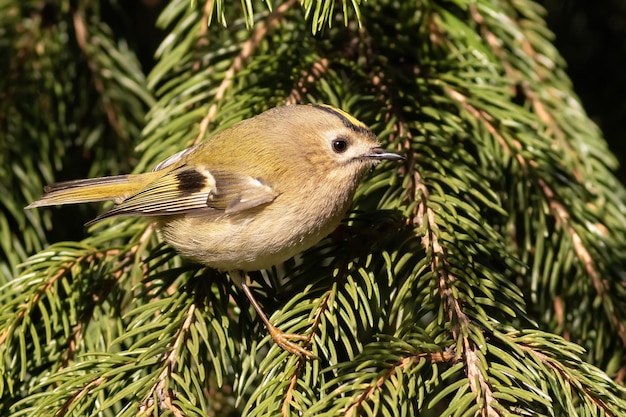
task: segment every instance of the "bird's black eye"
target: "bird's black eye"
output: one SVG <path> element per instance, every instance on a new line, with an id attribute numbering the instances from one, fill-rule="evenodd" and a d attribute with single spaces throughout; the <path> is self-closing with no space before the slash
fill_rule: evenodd
<path id="1" fill-rule="evenodd" d="M 348 147 L 348 142 L 346 139 L 338 138 L 332 141 L 332 146 L 333 150 L 337 153 L 342 153 L 346 151 Z"/>

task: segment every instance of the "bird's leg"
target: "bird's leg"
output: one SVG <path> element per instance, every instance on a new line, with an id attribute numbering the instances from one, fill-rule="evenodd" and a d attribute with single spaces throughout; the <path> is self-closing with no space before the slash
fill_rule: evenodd
<path id="1" fill-rule="evenodd" d="M 287 333 L 279 329 L 271 323 L 263 311 L 261 307 L 255 298 L 250 288 L 247 284 L 248 278 L 247 274 L 241 271 L 236 271 L 231 273 L 231 276 L 237 277 L 240 281 L 238 283 L 251 303 L 258 315 L 265 325 L 273 341 L 280 347 L 288 352 L 296 355 L 300 357 L 306 357 L 312 359 L 319 359 L 312 352 L 296 343 L 292 341 L 309 341 L 309 337 L 299 334 Z"/>

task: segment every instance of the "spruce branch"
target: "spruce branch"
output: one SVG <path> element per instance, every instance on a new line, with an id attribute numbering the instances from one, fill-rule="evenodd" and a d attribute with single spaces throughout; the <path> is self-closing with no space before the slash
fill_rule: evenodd
<path id="1" fill-rule="evenodd" d="M 290 414 L 291 403 L 293 399 L 300 376 L 306 364 L 307 359 L 303 358 L 298 358 L 298 362 L 289 378 L 290 382 L 286 390 L 281 408 L 281 414 L 284 416 L 289 416 Z M 322 322 L 323 316 L 327 313 L 329 306 L 329 302 L 332 296 L 330 289 L 317 303 L 314 318 L 309 331 L 307 339 L 303 342 L 303 346 L 310 346 L 314 335 L 316 335 Z M 320 343 L 321 339 L 316 341 Z"/>
<path id="2" fill-rule="evenodd" d="M 270 270 L 254 273 L 255 293 L 274 324 L 287 331 L 307 334 L 319 361 L 303 361 L 274 347 L 239 290 L 220 273 L 185 263 L 146 226 L 124 219 L 94 227 L 80 243 L 58 243 L 27 260 L 17 278 L 10 271 L 0 285 L 0 415 L 199 415 L 215 414 L 332 416 L 341 415 L 624 415 L 626 394 L 619 383 L 623 371 L 626 229 L 626 191 L 614 178 L 615 159 L 576 99 L 544 23 L 541 8 L 527 0 L 480 2 L 353 2 L 305 1 L 301 8 L 290 0 L 273 7 L 267 2 L 244 1 L 234 7 L 221 0 L 167 2 L 157 24 L 167 35 L 156 53 L 156 64 L 146 81 L 121 37 L 101 21 L 96 4 L 63 2 L 57 7 L 0 14 L 7 30 L 9 81 L 1 86 L 0 127 L 9 132 L 7 164 L 0 164 L 0 195 L 9 195 L 17 183 L 21 199 L 28 200 L 63 167 L 83 165 L 64 161 L 66 143 L 76 143 L 82 156 L 94 151 L 89 176 L 124 170 L 119 160 L 129 157 L 129 138 L 139 140 L 137 171 L 149 170 L 159 161 L 238 121 L 283 103 L 324 102 L 340 106 L 373 127 L 384 146 L 407 156 L 399 167 L 383 163 L 370 173 L 355 195 L 353 210 L 339 230 L 303 254 Z M 17 264 L 45 243 L 47 230 L 71 222 L 21 210 L 22 203 L 4 200 L 0 217 L 0 239 L 9 266 Z M 37 150 L 31 161 L 22 161 L 21 137 L 38 137 L 24 146 Z M 24 225 L 27 218 L 36 230 L 6 237 L 13 224 Z M 47 89 L 27 83 L 35 63 Z M 71 40 L 61 49 L 57 32 Z M 142 104 L 151 107 L 144 127 Z M 69 126 L 81 126 L 80 134 L 68 133 Z M 87 99 L 71 101 L 74 91 Z"/>
<path id="3" fill-rule="evenodd" d="M 73 8 L 66 0 L 56 3 L 38 1 L 25 3 L 5 1 L 0 4 L 3 28 L 8 28 L 0 52 L 6 59 L 6 76 L 0 80 L 0 95 L 5 96 L 0 111 L 1 176 L 0 223 L 5 232 L 0 240 L 0 265 L 2 282 L 16 274 L 18 264 L 24 261 L 27 255 L 43 248 L 48 240 L 64 240 L 82 233 L 71 226 L 52 230 L 52 224 L 62 222 L 62 217 L 50 212 L 24 211 L 23 207 L 38 196 L 44 184 L 51 183 L 61 178 L 116 173 L 126 168 L 127 160 L 111 157 L 129 153 L 132 138 L 138 136 L 146 107 L 152 104 L 152 97 L 144 85 L 144 77 L 134 56 L 122 40 L 112 39 L 113 33 L 99 15 L 99 5 L 82 3 Z M 74 212 L 88 217 L 88 211 L 79 209 Z"/>
<path id="4" fill-rule="evenodd" d="M 383 390 L 386 383 L 394 378 L 397 373 L 402 373 L 418 364 L 420 362 L 425 361 L 435 363 L 455 362 L 457 359 L 455 352 L 442 351 L 444 352 L 422 352 L 409 356 L 401 357 L 398 362 L 389 366 L 388 370 L 382 373 L 382 375 L 368 387 L 366 386 L 361 394 L 345 411 L 344 415 L 349 416 L 358 415 L 359 411 L 363 408 L 363 403 L 368 401 L 371 402 L 376 400 L 375 394 L 379 393 Z"/>
<path id="5" fill-rule="evenodd" d="M 214 119 L 216 115 L 219 103 L 223 100 L 229 87 L 231 87 L 235 74 L 239 72 L 258 46 L 273 27 L 281 23 L 285 15 L 296 2 L 296 0 L 290 0 L 282 4 L 265 19 L 257 24 L 252 34 L 246 42 L 241 47 L 241 51 L 232 61 L 232 63 L 224 75 L 222 80 L 215 93 L 213 103 L 200 123 L 199 133 L 193 143 L 196 144 L 205 138 L 208 127 Z"/>
<path id="6" fill-rule="evenodd" d="M 436 280 L 436 287 L 444 304 L 443 308 L 447 313 L 447 319 L 452 325 L 452 337 L 457 347 L 457 355 L 462 355 L 466 368 L 467 379 L 472 392 L 476 397 L 476 402 L 480 407 L 480 414 L 486 417 L 499 416 L 493 405 L 494 400 L 492 390 L 488 379 L 479 363 L 480 349 L 472 339 L 471 333 L 482 330 L 477 329 L 463 309 L 461 302 L 453 288 L 457 279 L 451 272 L 451 267 L 445 250 L 437 237 L 441 234 L 435 212 L 429 206 L 430 194 L 416 170 L 413 175 L 413 182 L 415 186 L 415 193 L 419 193 L 419 201 L 414 218 L 415 225 L 424 232 L 421 240 L 426 252 L 430 258 L 430 268 Z"/>
<path id="7" fill-rule="evenodd" d="M 581 361 L 579 356 L 582 351 L 579 347 L 573 345 L 551 335 L 535 331 L 527 331 L 514 334 L 505 335 L 525 354 L 529 355 L 538 363 L 545 365 L 558 379 L 552 380 L 550 384 L 566 384 L 574 395 L 585 404 L 606 414 L 616 416 L 621 414 L 622 400 L 616 401 L 615 393 L 622 399 L 626 392 L 623 387 L 613 385 L 608 377 L 601 371 Z M 567 401 L 563 401 L 560 406 L 569 414 L 577 414 L 576 408 L 577 404 L 574 398 L 569 397 Z"/>
<path id="8" fill-rule="evenodd" d="M 286 99 L 286 103 L 291 104 L 296 104 L 304 102 L 302 94 L 307 94 L 309 88 L 322 79 L 323 75 L 329 71 L 329 61 L 325 58 L 321 58 L 318 62 L 314 62 L 310 67 L 303 70 L 300 75 L 298 81 L 294 82 L 294 87 Z"/>
<path id="9" fill-rule="evenodd" d="M 73 20 L 73 24 L 77 43 L 82 53 L 85 57 L 90 70 L 95 90 L 98 94 L 102 101 L 102 105 L 110 125 L 120 137 L 125 138 L 126 134 L 117 118 L 117 113 L 114 108 L 109 97 L 106 92 L 103 80 L 100 74 L 100 69 L 94 58 L 94 54 L 90 53 L 90 47 L 88 31 L 83 12 L 79 10 L 75 10 L 72 14 Z"/>
<path id="10" fill-rule="evenodd" d="M 86 395 L 90 394 L 93 390 L 97 388 L 107 380 L 103 377 L 98 377 L 85 385 L 79 390 L 75 392 L 71 398 L 67 401 L 55 412 L 54 417 L 63 417 L 69 413 L 73 409 L 73 405 L 81 401 Z"/>
<path id="11" fill-rule="evenodd" d="M 176 400 L 176 395 L 168 386 L 167 380 L 170 379 L 177 364 L 177 357 L 192 324 L 196 310 L 196 304 L 191 304 L 187 311 L 185 320 L 178 330 L 172 346 L 169 351 L 163 355 L 163 370 L 147 393 L 138 410 L 137 415 L 146 415 L 155 407 L 159 410 L 169 410 L 177 417 L 185 416 L 178 407 L 174 405 L 173 399 Z M 153 402 L 155 393 L 158 401 Z"/>

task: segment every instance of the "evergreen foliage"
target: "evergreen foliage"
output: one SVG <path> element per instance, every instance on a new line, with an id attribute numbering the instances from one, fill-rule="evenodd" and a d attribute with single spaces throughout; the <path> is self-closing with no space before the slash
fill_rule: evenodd
<path id="1" fill-rule="evenodd" d="M 626 416 L 626 391 L 622 388 L 626 339 L 626 190 L 615 178 L 616 161 L 575 97 L 538 5 L 528 0 L 372 1 L 287 0 L 281 3 L 172 0 L 165 5 L 157 23 L 166 32 L 149 75 L 144 76 L 132 45 L 102 17 L 127 18 L 116 1 L 0 1 L 2 76 L 0 80 L 0 407 L 1 416 L 269 415 L 584 416 Z M 257 295 L 273 323 L 285 331 L 310 335 L 310 347 L 320 360 L 302 360 L 275 347 L 243 294 L 224 274 L 185 261 L 160 240 L 152 224 L 134 218 L 110 219 L 90 227 L 84 236 L 77 228 L 95 214 L 95 207 L 22 211 L 46 183 L 64 179 L 149 170 L 160 161 L 226 127 L 276 105 L 298 102 L 324 102 L 343 108 L 372 127 L 387 148 L 407 155 L 403 164 L 382 164 L 370 173 L 355 196 L 354 209 L 338 231 L 302 255 L 272 269 L 251 274 Z"/>

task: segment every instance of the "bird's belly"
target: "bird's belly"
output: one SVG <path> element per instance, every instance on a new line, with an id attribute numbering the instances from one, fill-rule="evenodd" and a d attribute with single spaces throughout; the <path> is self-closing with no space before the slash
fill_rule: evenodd
<path id="1" fill-rule="evenodd" d="M 334 230 L 338 225 L 344 213 L 338 213 L 330 218 L 318 221 L 312 219 L 304 220 L 299 216 L 293 218 L 289 216 L 277 217 L 261 211 L 254 216 L 190 217 L 176 217 L 161 222 L 160 228 L 163 238 L 183 256 L 210 267 L 222 270 L 239 270 L 250 271 L 264 269 L 279 264 L 314 245 Z"/>

